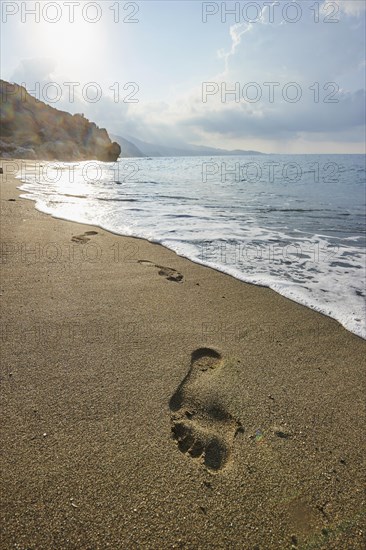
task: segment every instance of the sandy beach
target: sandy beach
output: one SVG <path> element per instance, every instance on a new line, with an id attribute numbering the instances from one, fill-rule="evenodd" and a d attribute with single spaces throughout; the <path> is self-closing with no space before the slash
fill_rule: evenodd
<path id="1" fill-rule="evenodd" d="M 1 549 L 163 549 L 167 548 L 260 550 L 279 549 L 363 549 L 365 544 L 365 341 L 347 331 L 335 321 L 287 299 L 266 288 L 249 285 L 211 269 L 193 263 L 156 244 L 112 234 L 100 228 L 59 220 L 36 211 L 33 202 L 19 198 L 18 180 L 3 173 L 1 180 L 1 508 L 2 526 Z"/>

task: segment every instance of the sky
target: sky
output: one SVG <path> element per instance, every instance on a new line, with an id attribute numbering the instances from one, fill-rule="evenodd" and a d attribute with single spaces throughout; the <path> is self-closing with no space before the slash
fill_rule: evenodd
<path id="1" fill-rule="evenodd" d="M 253 149 L 269 153 L 363 153 L 365 136 L 365 0 L 303 0 L 203 2 L 197 0 L 124 2 L 116 0 L 87 1 L 11 1 L 1 0 L 1 78 L 24 85 L 32 94 L 59 109 L 81 113 L 111 133 L 157 143 L 178 146 L 188 143 L 231 149 Z"/>

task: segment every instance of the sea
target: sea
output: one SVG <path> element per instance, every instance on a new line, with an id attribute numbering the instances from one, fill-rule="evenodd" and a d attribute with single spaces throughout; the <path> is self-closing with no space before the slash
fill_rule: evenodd
<path id="1" fill-rule="evenodd" d="M 365 155 L 245 155 L 237 156 L 146 158 L 119 159 L 116 163 L 89 161 L 78 163 L 43 163 L 38 170 L 24 170 L 20 173 L 22 196 L 35 201 L 37 209 L 58 218 L 95 225 L 118 234 L 139 237 L 158 243 L 193 261 L 226 273 L 242 281 L 270 288 L 288 298 L 335 319 L 349 331 L 365 339 L 365 274 Z"/>

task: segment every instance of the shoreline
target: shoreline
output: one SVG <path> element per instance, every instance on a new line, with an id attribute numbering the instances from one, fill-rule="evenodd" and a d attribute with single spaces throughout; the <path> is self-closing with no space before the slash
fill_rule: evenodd
<path id="1" fill-rule="evenodd" d="M 97 224 L 74 221 L 66 218 L 45 212 L 37 208 L 36 204 L 33 206 L 39 213 L 50 216 L 56 220 L 78 224 L 82 226 L 89 226 L 93 228 L 97 228 L 110 234 L 118 237 L 130 239 L 135 239 L 138 241 L 143 241 L 156 246 L 160 246 L 175 255 L 187 261 L 205 268 L 209 269 L 238 281 L 244 284 L 267 289 L 279 295 L 284 299 L 306 308 L 339 324 L 341 328 L 358 338 L 366 342 L 366 335 L 365 337 L 352 331 L 343 325 L 337 318 L 325 313 L 320 309 L 305 304 L 287 296 L 265 284 L 251 282 L 247 280 L 241 279 L 231 273 L 207 264 L 196 259 L 192 259 L 187 256 L 180 254 L 167 246 L 157 241 L 151 240 L 145 238 L 132 235 L 124 235 L 113 231 Z M 35 203 L 37 202 L 34 198 L 22 196 L 20 194 L 19 198 L 23 200 L 29 200 Z M 21 194 L 23 190 L 18 187 L 17 186 L 17 189 Z"/>
<path id="2" fill-rule="evenodd" d="M 364 382 L 363 359 L 366 345 L 363 339 L 347 331 L 338 322 L 282 296 L 268 288 L 247 283 L 191 261 L 166 248 L 139 238 L 123 237 L 94 226 L 65 221 L 40 212 L 27 200 L 19 198 L 18 179 L 1 177 L 2 262 L 2 303 L 3 461 L 2 473 L 3 547 L 74 548 L 165 548 L 305 548 L 363 548 L 363 450 L 360 444 L 365 435 Z M 190 456 L 191 448 L 184 450 L 188 435 L 205 448 L 203 456 Z M 220 441 L 219 452 L 212 457 L 213 440 Z M 182 423 L 185 431 L 183 437 L 177 432 Z M 183 408 L 193 416 L 181 417 Z"/>
<path id="3" fill-rule="evenodd" d="M 98 214 L 94 213 L 95 220 L 87 220 L 86 212 L 81 204 L 79 212 L 77 205 L 70 211 L 52 207 L 46 208 L 41 199 L 37 198 L 37 190 L 31 185 L 31 190 L 21 189 L 22 198 L 33 200 L 38 210 L 61 220 L 89 224 L 116 235 L 140 239 L 163 246 L 174 253 L 195 263 L 233 277 L 242 282 L 270 289 L 288 299 L 335 320 L 348 331 L 366 341 L 362 276 L 353 272 L 346 279 L 335 276 L 328 266 L 320 266 L 320 275 L 312 280 L 310 271 L 319 269 L 315 264 L 311 269 L 305 268 L 303 274 L 297 272 L 302 269 L 297 263 L 301 254 L 308 255 L 309 261 L 312 254 L 314 263 L 321 263 L 320 255 L 325 253 L 326 247 L 322 250 L 319 242 L 312 242 L 312 238 L 305 244 L 294 242 L 295 258 L 294 262 L 285 253 L 285 263 L 290 264 L 288 275 L 284 274 L 281 265 L 283 258 L 275 256 L 275 247 L 271 250 L 271 245 L 260 252 L 260 259 L 256 258 L 254 263 L 243 267 L 241 254 L 246 250 L 247 242 L 243 246 L 237 243 L 226 245 L 214 240 L 201 243 L 192 249 L 184 238 L 170 242 L 169 232 L 159 231 L 146 232 L 137 215 L 136 227 L 132 224 L 133 236 L 123 232 L 117 233 L 113 228 L 114 224 L 103 217 L 99 220 Z M 19 187 L 27 187 L 27 182 L 20 179 Z M 357 277 L 354 287 L 347 283 Z M 268 268 L 273 260 L 274 273 Z M 341 261 L 346 249 L 341 247 Z M 251 253 L 258 254 L 255 246 Z M 218 255 L 212 253 L 215 249 L 219 251 Z M 225 246 L 220 252 L 220 246 Z M 249 255 L 251 245 L 249 241 Z M 300 286 L 298 279 L 302 279 Z"/>

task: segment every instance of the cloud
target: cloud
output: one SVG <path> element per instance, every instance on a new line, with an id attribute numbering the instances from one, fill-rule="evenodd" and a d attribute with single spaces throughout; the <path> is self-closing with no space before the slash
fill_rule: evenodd
<path id="1" fill-rule="evenodd" d="M 19 84 L 23 82 L 29 84 L 38 82 L 43 83 L 53 81 L 53 76 L 52 76 L 56 69 L 56 63 L 53 59 L 47 58 L 32 58 L 30 59 L 22 59 L 12 74 L 11 80 Z"/>
<path id="2" fill-rule="evenodd" d="M 313 140 L 316 135 L 329 142 L 345 139 L 362 143 L 363 138 L 365 113 L 364 66 L 364 23 L 355 25 L 354 18 L 341 17 L 338 24 L 315 23 L 311 12 L 307 12 L 306 16 L 297 25 L 281 21 L 269 24 L 262 20 L 250 25 L 233 25 L 230 29 L 231 47 L 221 55 L 225 62 L 225 71 L 212 80 L 219 91 L 202 103 L 198 89 L 190 98 L 190 108 L 180 109 L 176 122 L 179 127 L 189 126 L 196 136 L 202 132 L 207 136 L 236 139 L 239 145 L 241 140 L 250 138 L 269 139 L 306 139 Z M 245 101 L 243 95 L 249 83 L 255 83 L 263 97 L 257 102 Z M 296 103 L 286 100 L 295 89 L 295 85 L 301 92 L 301 99 Z M 269 82 L 276 83 L 273 102 L 269 101 Z M 225 91 L 225 85 L 229 91 L 239 88 L 239 98 L 233 94 L 221 95 L 220 90 Z M 354 13 L 354 6 L 349 9 Z"/>
<path id="3" fill-rule="evenodd" d="M 230 50 L 226 52 L 222 49 L 218 51 L 218 55 L 219 59 L 224 59 L 225 65 L 225 74 L 228 70 L 228 64 L 230 57 L 235 55 L 237 49 L 241 43 L 242 37 L 245 33 L 249 32 L 252 28 L 252 23 L 238 23 L 230 27 L 230 36 L 232 41 Z"/>
<path id="4" fill-rule="evenodd" d="M 263 137 L 275 139 L 282 138 L 286 139 L 295 138 L 299 134 L 330 134 L 337 139 L 337 134 L 354 130 L 362 140 L 363 122 L 359 115 L 363 108 L 366 98 L 364 89 L 353 93 L 342 94 L 338 104 L 328 104 L 326 110 L 323 104 L 305 104 L 300 108 L 295 105 L 287 105 L 283 104 L 279 107 L 268 105 L 266 109 L 256 111 L 246 104 L 228 104 L 223 108 L 209 108 L 203 113 L 198 113 L 182 121 L 183 124 L 201 128 L 207 133 L 211 132 L 228 136 L 232 138 Z"/>
<path id="5" fill-rule="evenodd" d="M 362 14 L 362 13 L 366 11 L 366 1 L 364 0 L 337 0 L 337 4 L 338 3 L 341 10 L 345 13 L 349 15 L 354 15 L 358 16 Z"/>

